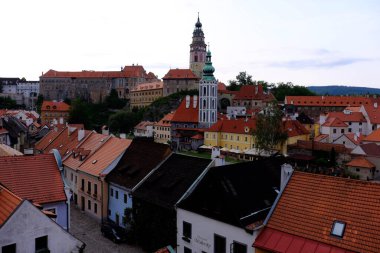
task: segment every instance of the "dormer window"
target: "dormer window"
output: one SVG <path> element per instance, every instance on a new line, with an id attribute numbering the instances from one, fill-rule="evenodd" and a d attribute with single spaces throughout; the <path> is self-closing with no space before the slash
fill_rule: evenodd
<path id="1" fill-rule="evenodd" d="M 331 235 L 336 236 L 342 238 L 343 238 L 343 237 L 345 230 L 346 223 L 341 221 L 336 221 L 338 220 L 334 221 L 331 232 Z"/>

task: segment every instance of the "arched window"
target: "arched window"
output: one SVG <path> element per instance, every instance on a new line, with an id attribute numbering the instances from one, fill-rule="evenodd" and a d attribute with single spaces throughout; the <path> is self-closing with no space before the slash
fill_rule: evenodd
<path id="1" fill-rule="evenodd" d="M 203 90 L 203 95 L 206 96 L 206 87 L 204 85 Z"/>
<path id="2" fill-rule="evenodd" d="M 206 99 L 203 99 L 203 108 L 206 108 Z"/>

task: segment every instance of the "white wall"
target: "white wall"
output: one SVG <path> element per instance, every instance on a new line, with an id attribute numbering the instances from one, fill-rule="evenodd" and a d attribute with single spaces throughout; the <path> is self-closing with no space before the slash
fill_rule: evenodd
<path id="1" fill-rule="evenodd" d="M 52 253 L 57 252 L 79 252 L 79 248 L 83 243 L 67 232 L 52 220 L 27 201 L 23 201 L 10 218 L 0 229 L 0 248 L 3 246 L 16 243 L 16 248 L 17 252 L 35 252 L 35 239 L 44 236 L 48 235 L 48 247 Z"/>
<path id="2" fill-rule="evenodd" d="M 217 234 L 226 238 L 226 253 L 230 253 L 230 245 L 235 241 L 247 245 L 247 253 L 253 253 L 255 251 L 252 245 L 258 234 L 258 231 L 254 231 L 253 235 L 246 232 L 244 229 L 237 227 L 215 220 L 178 208 L 177 209 L 177 253 L 184 253 L 184 247 L 190 248 L 193 253 L 200 253 L 205 252 L 210 253 L 214 253 L 214 234 Z M 187 242 L 182 239 L 183 235 L 183 221 L 185 221 L 192 224 L 192 237 L 190 243 Z"/>

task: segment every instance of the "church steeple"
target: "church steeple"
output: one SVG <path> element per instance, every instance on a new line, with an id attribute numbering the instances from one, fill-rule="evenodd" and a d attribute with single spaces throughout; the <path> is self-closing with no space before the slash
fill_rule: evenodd
<path id="1" fill-rule="evenodd" d="M 205 63 L 206 53 L 206 45 L 204 41 L 204 34 L 202 28 L 202 24 L 200 21 L 199 14 L 198 12 L 198 17 L 193 33 L 192 42 L 190 45 L 190 69 L 200 78 L 201 78 L 203 73 L 202 71 Z"/>

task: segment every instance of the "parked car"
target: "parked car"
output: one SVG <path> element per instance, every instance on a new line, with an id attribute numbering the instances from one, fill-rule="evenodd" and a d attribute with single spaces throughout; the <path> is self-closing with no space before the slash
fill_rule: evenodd
<path id="1" fill-rule="evenodd" d="M 101 224 L 101 231 L 103 235 L 104 236 L 112 240 L 113 242 L 118 243 L 126 241 L 126 231 L 123 229 L 111 223 L 105 222 Z"/>

